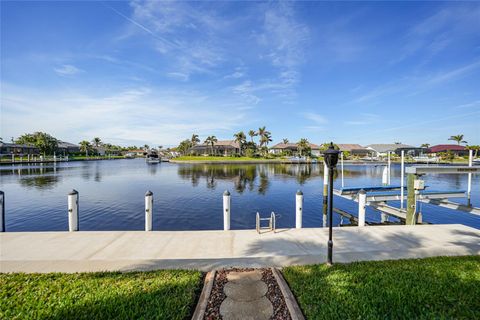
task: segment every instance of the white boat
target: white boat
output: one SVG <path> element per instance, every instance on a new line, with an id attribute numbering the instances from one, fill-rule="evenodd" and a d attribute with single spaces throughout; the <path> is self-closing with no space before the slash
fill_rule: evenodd
<path id="1" fill-rule="evenodd" d="M 135 154 L 130 152 L 124 155 L 126 156 L 123 156 L 127 159 L 133 159 L 135 158 Z"/>
<path id="2" fill-rule="evenodd" d="M 439 158 L 437 157 L 429 157 L 424 155 L 420 155 L 422 156 L 413 157 L 413 159 L 415 162 L 424 163 L 439 162 Z"/>
<path id="3" fill-rule="evenodd" d="M 473 164 L 477 164 L 480 165 L 480 158 L 476 158 L 472 160 Z"/>
<path id="4" fill-rule="evenodd" d="M 157 153 L 153 152 L 152 152 L 148 154 L 147 153 L 146 162 L 149 164 L 156 164 L 160 163 L 161 160 Z"/>

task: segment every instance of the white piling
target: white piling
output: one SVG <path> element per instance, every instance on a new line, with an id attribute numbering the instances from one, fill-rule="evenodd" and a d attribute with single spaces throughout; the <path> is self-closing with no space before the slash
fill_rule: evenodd
<path id="1" fill-rule="evenodd" d="M 301 229 L 302 228 L 302 224 L 303 204 L 303 194 L 299 189 L 296 193 L 296 227 L 297 229 Z"/>
<path id="2" fill-rule="evenodd" d="M 405 171 L 404 164 L 404 150 L 402 150 L 401 153 L 401 199 L 400 208 L 403 209 L 404 207 L 404 169 Z"/>
<path id="3" fill-rule="evenodd" d="M 68 215 L 69 231 L 71 232 L 80 230 L 79 229 L 79 193 L 74 188 L 68 195 Z"/>
<path id="4" fill-rule="evenodd" d="M 343 189 L 344 187 L 344 163 L 343 152 L 340 153 L 341 165 L 341 183 Z"/>
<path id="5" fill-rule="evenodd" d="M 14 155 L 12 152 L 12 163 L 16 162 L 15 161 Z"/>
<path id="6" fill-rule="evenodd" d="M 365 222 L 366 202 L 366 194 L 365 190 L 361 189 L 358 194 L 358 225 L 359 227 L 363 227 L 365 226 Z"/>
<path id="7" fill-rule="evenodd" d="M 471 203 L 471 193 L 472 177 L 472 173 L 468 173 L 467 193 L 467 203 L 470 207 Z M 472 167 L 473 165 L 473 150 L 469 150 L 469 167 Z"/>
<path id="8" fill-rule="evenodd" d="M 147 191 L 145 195 L 145 231 L 152 231 L 152 225 L 153 207 L 153 194 L 151 191 Z"/>
<path id="9" fill-rule="evenodd" d="M 223 194 L 223 210 L 224 226 L 224 230 L 230 230 L 230 226 L 231 206 L 231 195 L 229 191 L 227 189 Z"/>
<path id="10" fill-rule="evenodd" d="M 388 167 L 386 166 L 384 166 L 382 174 L 382 185 L 388 185 Z"/>
<path id="11" fill-rule="evenodd" d="M 5 232 L 5 193 L 2 191 L 0 191 L 0 232 Z"/>
<path id="12" fill-rule="evenodd" d="M 391 156 L 390 151 L 386 154 L 388 154 L 388 183 L 386 184 L 390 185 L 391 183 Z"/>

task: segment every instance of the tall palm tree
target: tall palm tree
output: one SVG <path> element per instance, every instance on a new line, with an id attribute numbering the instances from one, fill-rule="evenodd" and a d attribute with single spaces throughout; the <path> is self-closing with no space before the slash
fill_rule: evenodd
<path id="1" fill-rule="evenodd" d="M 234 133 L 235 143 L 236 141 L 239 145 L 240 150 L 240 154 L 242 154 L 243 149 L 244 145 L 246 142 L 246 136 L 244 132 L 242 131 L 239 132 L 235 134 Z"/>
<path id="2" fill-rule="evenodd" d="M 84 140 L 79 143 L 80 146 L 80 150 L 84 152 L 85 152 L 87 158 L 88 156 L 88 150 L 90 149 L 91 145 L 89 141 Z"/>
<path id="3" fill-rule="evenodd" d="M 101 145 L 102 145 L 102 143 L 101 138 L 97 137 L 94 137 L 92 140 L 93 145 L 97 148 Z"/>
<path id="4" fill-rule="evenodd" d="M 463 134 L 459 134 L 457 135 L 452 136 L 447 140 L 452 140 L 457 142 L 458 146 L 459 145 L 462 143 L 466 143 L 468 142 L 463 140 L 464 136 Z"/>
<path id="5" fill-rule="evenodd" d="M 289 142 L 290 141 L 286 138 L 285 138 L 282 140 L 283 144 L 288 144 Z"/>
<path id="6" fill-rule="evenodd" d="M 302 138 L 297 144 L 297 147 L 299 151 L 301 157 L 302 155 L 303 157 L 303 152 L 306 150 L 308 150 L 310 146 L 308 140 L 306 138 Z"/>
<path id="7" fill-rule="evenodd" d="M 270 132 L 266 131 L 264 131 L 264 132 L 260 139 L 260 143 L 261 147 L 264 151 L 264 155 L 267 155 L 268 151 L 268 143 L 272 141 Z"/>
<path id="8" fill-rule="evenodd" d="M 199 136 L 196 134 L 192 134 L 191 140 L 189 141 L 191 141 L 191 145 L 193 146 L 197 145 L 200 141 Z"/>
<path id="9" fill-rule="evenodd" d="M 211 146 L 211 153 L 213 156 L 213 148 L 214 144 L 218 141 L 216 137 L 214 136 L 209 136 L 205 139 L 204 143 Z"/>
<path id="10" fill-rule="evenodd" d="M 252 144 L 253 142 L 254 144 L 254 142 L 253 138 L 258 135 L 257 132 L 256 132 L 253 130 L 249 130 L 248 135 L 250 136 Z"/>
<path id="11" fill-rule="evenodd" d="M 258 129 L 258 135 L 260 138 L 260 147 L 261 147 L 266 143 L 267 145 L 269 141 L 273 141 L 269 138 L 271 138 L 271 133 L 268 131 L 267 131 L 265 126 L 264 126 Z"/>

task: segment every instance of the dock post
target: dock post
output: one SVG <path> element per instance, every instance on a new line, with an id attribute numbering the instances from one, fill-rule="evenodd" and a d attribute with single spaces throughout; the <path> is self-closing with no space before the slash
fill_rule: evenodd
<path id="1" fill-rule="evenodd" d="M 152 231 L 152 223 L 153 203 L 153 194 L 150 190 L 146 192 L 145 197 L 145 231 Z"/>
<path id="2" fill-rule="evenodd" d="M 324 172 L 323 191 L 323 224 L 322 222 L 323 227 L 326 227 L 327 225 L 327 213 L 328 193 L 328 172 L 329 170 L 326 164 L 324 162 Z"/>
<path id="3" fill-rule="evenodd" d="M 388 185 L 388 166 L 386 166 L 383 168 L 382 177 L 382 185 L 384 186 Z"/>
<path id="4" fill-rule="evenodd" d="M 343 189 L 344 187 L 344 163 L 343 152 L 340 153 L 341 165 L 341 183 Z"/>
<path id="5" fill-rule="evenodd" d="M 404 207 L 404 169 L 405 171 L 404 162 L 404 150 L 402 150 L 401 153 L 401 196 L 400 209 L 403 209 Z"/>
<path id="6" fill-rule="evenodd" d="M 224 226 L 224 230 L 230 230 L 230 226 L 231 202 L 231 195 L 229 191 L 228 190 L 224 190 L 226 191 L 223 194 L 223 210 Z"/>
<path id="7" fill-rule="evenodd" d="M 415 197 L 414 182 L 416 177 L 415 174 L 411 173 L 407 175 L 407 205 L 406 224 L 409 225 L 413 225 L 414 223 L 414 219 L 416 208 Z"/>
<path id="8" fill-rule="evenodd" d="M 79 193 L 74 188 L 68 195 L 68 215 L 69 231 L 71 232 L 78 231 L 79 229 Z"/>
<path id="9" fill-rule="evenodd" d="M 467 205 L 470 206 L 471 206 L 471 193 L 472 177 L 472 173 L 468 173 L 467 193 Z M 471 167 L 473 166 L 473 150 L 469 150 L 469 161 L 468 166 Z"/>
<path id="10" fill-rule="evenodd" d="M 2 191 L 0 191 L 0 232 L 5 232 L 6 229 L 5 224 L 5 193 Z"/>
<path id="11" fill-rule="evenodd" d="M 13 152 L 12 155 L 12 163 L 15 163 L 15 158 Z"/>
<path id="12" fill-rule="evenodd" d="M 302 223 L 303 203 L 303 195 L 302 191 L 298 190 L 296 193 L 296 227 L 297 229 L 301 229 L 302 227 Z"/>
<path id="13" fill-rule="evenodd" d="M 392 184 L 391 183 L 391 154 L 389 150 L 388 152 L 388 185 Z"/>
<path id="14" fill-rule="evenodd" d="M 366 194 L 365 190 L 361 189 L 358 194 L 358 225 L 359 227 L 363 227 L 365 226 L 365 222 L 366 202 Z"/>

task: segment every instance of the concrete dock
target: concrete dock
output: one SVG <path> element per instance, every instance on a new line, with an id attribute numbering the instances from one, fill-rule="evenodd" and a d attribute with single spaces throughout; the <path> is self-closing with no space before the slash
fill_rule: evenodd
<path id="1" fill-rule="evenodd" d="M 303 229 L 285 229 L 272 233 L 257 234 L 255 230 L 213 231 L 155 231 L 151 232 L 137 231 L 115 231 L 111 232 L 91 231 L 67 232 L 9 232 L 0 234 L 0 272 L 65 272 L 149 270 L 171 268 L 210 270 L 217 268 L 235 266 L 247 266 L 252 267 L 275 266 L 280 267 L 288 265 L 322 263 L 326 261 L 328 232 L 327 228 L 307 228 Z M 480 230 L 457 224 L 447 225 L 388 226 L 348 227 L 334 228 L 334 262 L 348 262 L 360 260 L 375 260 L 480 254 Z"/>

